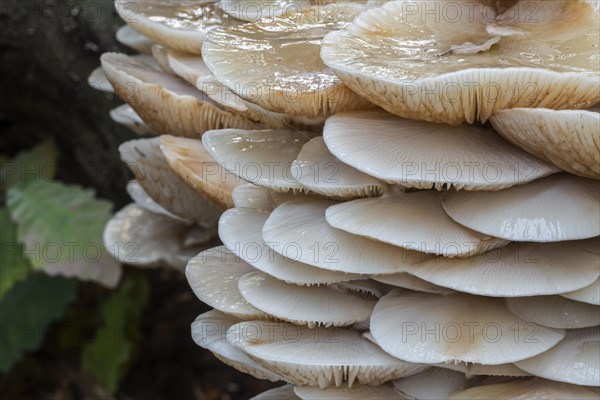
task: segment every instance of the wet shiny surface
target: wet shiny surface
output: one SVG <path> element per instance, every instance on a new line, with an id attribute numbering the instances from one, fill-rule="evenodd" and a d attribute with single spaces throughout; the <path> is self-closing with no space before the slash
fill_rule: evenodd
<path id="1" fill-rule="evenodd" d="M 452 2 L 452 7 L 442 2 L 430 2 L 432 10 L 429 14 L 423 9 L 410 10 L 400 2 L 391 2 L 382 8 L 367 12 L 345 30 L 326 39 L 329 54 L 325 58 L 326 63 L 337 67 L 395 81 L 424 78 L 471 68 L 498 68 L 521 67 L 544 68 L 564 72 L 585 72 L 596 77 L 600 68 L 598 12 L 589 5 L 574 1 L 522 1 L 499 15 L 494 7 L 472 2 Z M 501 40 L 487 51 L 471 54 L 454 54 L 451 49 L 469 42 L 475 45 L 481 45 L 496 36 L 501 36 Z"/>

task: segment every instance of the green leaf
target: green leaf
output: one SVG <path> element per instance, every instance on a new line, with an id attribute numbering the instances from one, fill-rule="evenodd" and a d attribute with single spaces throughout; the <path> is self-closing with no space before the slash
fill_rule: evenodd
<path id="1" fill-rule="evenodd" d="M 104 247 L 102 239 L 104 226 L 111 217 L 112 204 L 108 201 L 96 199 L 92 190 L 85 190 L 78 186 L 70 186 L 58 182 L 34 181 L 26 185 L 17 185 L 8 190 L 7 203 L 12 218 L 17 224 L 18 239 L 25 244 L 25 251 L 34 269 L 42 269 L 50 275 L 60 275 L 98 282 L 108 287 L 115 287 L 120 279 L 121 267 Z"/>
<path id="2" fill-rule="evenodd" d="M 144 273 L 133 269 L 122 281 L 120 286 L 107 300 L 103 305 L 101 313 L 105 324 L 103 329 L 93 342 L 88 343 L 82 353 L 82 370 L 93 376 L 113 395 L 116 391 L 120 381 L 125 375 L 141 341 L 142 337 L 139 328 L 145 306 L 148 300 L 150 290 L 148 282 Z"/>
<path id="3" fill-rule="evenodd" d="M 46 140 L 30 150 L 19 153 L 14 159 L 0 164 L 0 190 L 6 190 L 18 184 L 26 184 L 31 182 L 44 180 L 51 181 L 56 175 L 57 164 L 59 151 L 55 143 L 51 140 Z"/>
<path id="4" fill-rule="evenodd" d="M 10 219 L 8 210 L 2 208 L 0 211 L 0 272 L 0 300 L 4 295 L 15 283 L 24 279 L 31 272 L 31 267 L 25 255 L 23 247 L 17 240 L 16 230 L 16 226 Z"/>
<path id="5" fill-rule="evenodd" d="M 51 277 L 42 273 L 30 274 L 28 279 L 18 283 L 11 288 L 0 302 L 0 357 L 0 372 L 6 372 L 18 361 L 25 352 L 37 349 L 42 343 L 47 329 L 51 322 L 61 317 L 65 308 L 76 296 L 77 282 L 73 280 L 59 277 Z"/>

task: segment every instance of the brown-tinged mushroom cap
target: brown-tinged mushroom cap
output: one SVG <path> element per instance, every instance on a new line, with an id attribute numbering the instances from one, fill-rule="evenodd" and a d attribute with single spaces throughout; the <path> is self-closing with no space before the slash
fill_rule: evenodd
<path id="1" fill-rule="evenodd" d="M 252 122 L 234 115 L 224 110 L 216 103 L 208 98 L 208 96 L 179 78 L 158 70 L 141 61 L 123 54 L 113 53 L 104 53 L 101 58 L 103 68 L 117 95 L 130 105 L 154 131 L 160 134 L 171 134 L 180 136 L 200 138 L 204 132 L 211 129 L 230 128 L 250 129 L 255 126 Z"/>
<path id="2" fill-rule="evenodd" d="M 483 296 L 498 297 L 518 297 L 559 294 L 583 288 L 593 283 L 600 275 L 599 261 L 600 257 L 600 241 L 596 238 L 588 240 L 550 243 L 512 243 L 506 247 L 465 259 L 437 257 L 406 268 L 407 272 L 429 282 L 459 291 Z"/>
<path id="3" fill-rule="evenodd" d="M 291 166 L 302 147 L 311 137 L 309 133 L 293 130 L 275 130 L 249 131 L 234 129 L 224 129 L 217 131 L 209 131 L 203 137 L 203 143 L 206 149 L 223 165 L 225 169 L 251 183 L 281 192 L 305 192 L 306 188 L 294 180 L 291 170 Z"/>
<path id="4" fill-rule="evenodd" d="M 238 286 L 243 297 L 252 305 L 277 319 L 294 323 L 298 325 L 306 325 L 310 328 L 321 326 L 348 326 L 368 320 L 375 305 L 375 301 L 342 291 L 333 286 L 316 286 L 306 287 L 286 283 L 261 272 L 250 272 L 239 279 Z"/>
<path id="5" fill-rule="evenodd" d="M 167 56 L 170 68 L 179 76 L 196 87 L 221 106 L 232 113 L 254 122 L 262 128 L 281 129 L 291 126 L 315 128 L 321 127 L 324 121 L 320 119 L 308 119 L 269 111 L 253 103 L 244 100 L 232 91 L 217 81 L 202 59 L 198 55 L 170 50 Z"/>
<path id="6" fill-rule="evenodd" d="M 574 329 L 591 327 L 600 325 L 600 307 L 595 305 L 588 304 L 572 300 L 559 296 L 535 296 L 537 297 L 514 298 L 506 299 L 508 307 L 513 313 L 524 319 L 546 327 L 564 329 Z"/>
<path id="7" fill-rule="evenodd" d="M 327 148 L 322 137 L 316 137 L 306 143 L 292 164 L 291 171 L 293 178 L 312 192 L 328 197 L 340 199 L 351 199 L 380 196 L 388 186 L 386 184 L 343 163 L 333 156 Z"/>
<path id="8" fill-rule="evenodd" d="M 573 292 L 565 293 L 561 294 L 561 296 L 574 300 L 590 304 L 596 305 L 600 305 L 600 279 L 599 279 L 589 286 L 579 290 Z"/>
<path id="9" fill-rule="evenodd" d="M 542 327 L 524 320 L 511 313 L 500 299 L 479 297 L 458 293 L 443 295 L 436 295 L 420 293 L 405 293 L 397 290 L 389 293 L 378 302 L 371 317 L 371 333 L 382 349 L 394 356 L 410 362 L 422 363 L 469 362 L 493 365 L 510 363 L 538 355 L 556 345 L 565 335 L 564 331 Z M 522 339 L 535 330 L 535 340 L 527 341 Z"/>
<path id="10" fill-rule="evenodd" d="M 557 168 L 538 159 L 508 142 L 491 130 L 480 127 L 465 125 L 456 127 L 400 118 L 381 111 L 375 110 L 342 113 L 331 117 L 326 122 L 323 135 L 328 148 L 339 160 L 383 181 L 408 187 L 422 189 L 435 188 L 439 190 L 452 187 L 458 190 L 497 190 L 525 183 L 558 172 Z"/>
<path id="11" fill-rule="evenodd" d="M 579 386 L 549 381 L 538 378 L 512 381 L 505 383 L 478 386 L 462 391 L 456 393 L 449 397 L 449 400 L 479 400 L 483 399 L 506 400 L 540 399 L 549 400 L 587 400 L 598 399 L 597 394 Z"/>
<path id="12" fill-rule="evenodd" d="M 171 213 L 202 225 L 212 226 L 216 224 L 220 212 L 198 194 L 175 174 L 168 164 L 164 155 L 160 149 L 160 138 L 134 140 L 123 143 L 119 148 L 121 159 L 125 162 L 147 194 L 155 201 Z"/>
<path id="13" fill-rule="evenodd" d="M 444 209 L 452 219 L 464 226 L 481 233 L 512 241 L 551 242 L 586 239 L 600 235 L 600 206 L 600 182 L 560 173 L 529 184 L 511 188 L 497 192 L 448 192 L 443 202 Z"/>
<path id="14" fill-rule="evenodd" d="M 330 387 L 326 389 L 321 389 L 317 387 L 303 386 L 295 387 L 294 391 L 299 398 L 303 400 L 354 400 L 358 399 L 363 400 L 408 400 L 408 398 L 398 393 L 390 383 L 386 383 L 378 386 L 371 386 L 358 384 L 354 384 L 351 389 L 344 387 Z"/>
<path id="15" fill-rule="evenodd" d="M 485 121 L 497 110 L 519 107 L 543 107 L 555 109 L 587 108 L 600 101 L 598 82 L 600 66 L 597 50 L 599 6 L 596 1 L 560 0 L 556 1 L 528 0 L 505 2 L 478 1 L 449 3 L 437 0 L 424 2 L 391 1 L 379 8 L 364 12 L 343 30 L 330 33 L 323 41 L 321 58 L 350 88 L 390 112 L 408 118 L 459 125 L 464 122 Z"/>
<path id="16" fill-rule="evenodd" d="M 216 310 L 212 310 L 203 314 L 199 315 L 191 325 L 192 338 L 197 345 L 212 352 L 216 357 L 224 363 L 244 373 L 249 374 L 258 379 L 264 379 L 274 382 L 282 380 L 278 375 L 264 368 L 254 361 L 241 351 L 230 344 L 226 340 L 226 333 L 229 328 L 237 323 L 241 322 L 240 319 Z"/>
<path id="17" fill-rule="evenodd" d="M 138 135 L 143 136 L 155 136 L 156 134 L 142 119 L 129 104 L 124 104 L 115 108 L 110 111 L 110 116 L 113 121 L 124 126 L 128 128 L 134 132 Z"/>
<path id="18" fill-rule="evenodd" d="M 135 31 L 131 26 L 127 25 L 122 25 L 117 31 L 115 36 L 117 41 L 122 44 L 140 53 L 145 54 L 151 54 L 152 50 L 153 41 L 147 37 Z"/>
<path id="19" fill-rule="evenodd" d="M 252 23 L 226 28 L 215 28 L 208 33 L 202 49 L 203 58 L 217 79 L 241 97 L 271 111 L 304 116 L 308 118 L 323 118 L 341 110 L 367 108 L 371 104 L 347 88 L 333 72 L 324 65 L 319 56 L 321 39 L 329 32 L 343 27 L 362 11 L 364 6 L 350 3 L 329 5 L 332 7 L 316 7 L 296 13 L 290 13 L 280 17 L 263 19 Z"/>
<path id="20" fill-rule="evenodd" d="M 556 381 L 571 383 L 578 385 L 600 386 L 600 331 L 597 326 L 592 328 L 568 330 L 565 339 L 556 346 L 538 356 L 515 363 L 518 367 L 534 375 Z"/>
<path id="21" fill-rule="evenodd" d="M 221 11 L 218 1 L 194 1 L 178 0 L 168 1 L 146 0 L 115 0 L 115 8 L 123 20 L 134 30 L 156 42 L 173 49 L 199 54 L 206 34 L 212 28 L 223 25 L 238 25 L 240 21 Z"/>
<path id="22" fill-rule="evenodd" d="M 293 200 L 280 205 L 272 212 L 263 228 L 263 237 L 265 241 L 274 251 L 294 260 L 325 269 L 350 273 L 367 274 L 391 274 L 404 271 L 408 265 L 415 264 L 422 261 L 426 258 L 425 254 L 375 241 L 359 236 L 353 235 L 330 226 L 325 219 L 326 209 L 335 203 L 325 200 Z"/>
<path id="23" fill-rule="evenodd" d="M 600 115 L 599 111 L 567 110 L 559 111 L 547 109 L 520 108 L 500 111 L 491 117 L 491 121 L 496 130 L 507 139 L 530 153 L 559 167 L 564 170 L 577 175 L 596 179 L 600 179 Z"/>
<path id="24" fill-rule="evenodd" d="M 196 230 L 201 230 L 200 227 L 190 225 L 162 214 L 153 213 L 135 204 L 130 204 L 115 214 L 105 227 L 103 240 L 106 248 L 119 262 L 140 267 L 159 267 L 166 264 L 179 270 L 183 271 L 188 261 L 201 251 L 203 246 L 199 244 L 191 246 L 186 245 L 186 237 Z M 210 240 L 210 235 L 205 235 L 206 241 Z"/>
<path id="25" fill-rule="evenodd" d="M 268 315 L 248 303 L 241 294 L 238 288 L 238 280 L 247 273 L 255 271 L 255 269 L 222 246 L 204 251 L 189 261 L 185 271 L 188 282 L 195 294 L 201 301 L 222 312 L 244 319 L 251 319 L 256 318 L 267 319 Z"/>
<path id="26" fill-rule="evenodd" d="M 392 357 L 363 337 L 356 330 L 341 328 L 319 328 L 314 330 L 287 323 L 273 323 L 258 321 L 246 321 L 230 327 L 226 339 L 267 369 L 275 371 L 289 382 L 301 386 L 318 386 L 323 389 L 333 386 L 339 387 L 346 385 L 351 388 L 354 382 L 375 386 L 390 380 L 410 375 L 424 370 L 428 366 L 407 363 Z"/>
<path id="27" fill-rule="evenodd" d="M 225 210 L 234 207 L 232 193 L 235 188 L 245 182 L 236 176 L 225 171 L 221 166 L 204 147 L 200 140 L 174 137 L 175 136 L 161 136 L 160 148 L 173 171 L 190 187 L 218 208 Z"/>
<path id="28" fill-rule="evenodd" d="M 232 209 L 222 215 L 219 225 L 219 235 L 224 244 L 238 256 L 259 270 L 285 282 L 301 285 L 319 285 L 336 283 L 362 278 L 358 275 L 320 269 L 285 257 L 269 248 L 262 238 L 262 229 L 269 215 L 268 213 L 250 209 Z"/>
<path id="29" fill-rule="evenodd" d="M 443 210 L 441 194 L 433 191 L 423 191 L 408 193 L 392 193 L 376 199 L 363 199 L 334 205 L 327 210 L 326 215 L 327 222 L 332 226 L 350 233 L 363 236 L 389 244 L 426 253 L 441 255 L 448 257 L 464 257 L 482 253 L 505 245 L 509 242 L 478 233 L 462 226 L 451 219 Z"/>

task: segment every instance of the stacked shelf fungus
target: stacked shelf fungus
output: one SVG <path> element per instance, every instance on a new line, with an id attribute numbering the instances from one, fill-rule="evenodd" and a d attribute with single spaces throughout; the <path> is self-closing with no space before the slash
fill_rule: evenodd
<path id="1" fill-rule="evenodd" d="M 600 101 L 599 4 L 596 0 L 363 1 L 349 3 L 314 1 L 117 1 L 115 5 L 130 27 L 120 31 L 123 41 L 138 49 L 150 46 L 154 58 L 106 53 L 89 82 L 105 90 L 112 90 L 129 104 L 115 112 L 122 122 L 145 134 L 170 135 L 126 142 L 120 150 L 138 180 L 129 187 L 136 204 L 124 208 L 106 228 L 107 243 L 138 242 L 143 260 L 120 259 L 146 265 L 188 263 L 185 272 L 194 294 L 215 309 L 198 317 L 192 324 L 192 339 L 227 364 L 258 378 L 288 383 L 255 399 L 445 399 L 598 398 L 600 367 L 600 114 L 591 108 Z M 223 246 L 198 251 L 216 230 Z"/>

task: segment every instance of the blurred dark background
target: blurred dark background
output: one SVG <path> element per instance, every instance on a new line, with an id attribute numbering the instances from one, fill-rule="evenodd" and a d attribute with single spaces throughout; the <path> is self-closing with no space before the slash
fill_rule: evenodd
<path id="1" fill-rule="evenodd" d="M 109 119 L 109 111 L 122 102 L 111 94 L 94 90 L 87 85 L 87 77 L 99 64 L 100 54 L 109 51 L 132 52 L 115 42 L 114 33 L 123 23 L 116 14 L 111 0 L 0 0 L 0 154 L 10 157 L 51 137 L 60 149 L 58 180 L 96 189 L 98 197 L 113 201 L 116 210 L 130 202 L 124 187 L 131 177 L 126 167 L 119 161 L 118 145 L 136 136 Z M 145 399 L 247 399 L 274 385 L 255 380 L 228 367 L 194 344 L 190 336 L 190 323 L 207 308 L 194 297 L 182 273 L 171 270 L 137 270 L 127 267 L 124 275 L 144 273 L 150 285 L 150 296 L 139 327 L 142 336 L 134 344 L 137 350 L 118 387 L 116 395 L 111 395 L 93 378 L 81 372 L 80 354 L 85 343 L 93 339 L 101 323 L 99 316 L 101 305 L 111 291 L 93 283 L 80 283 L 75 301 L 69 305 L 63 317 L 50 326 L 39 349 L 26 355 L 5 374 L 0 374 L 0 396 L 3 400 L 16 399 Z"/>

